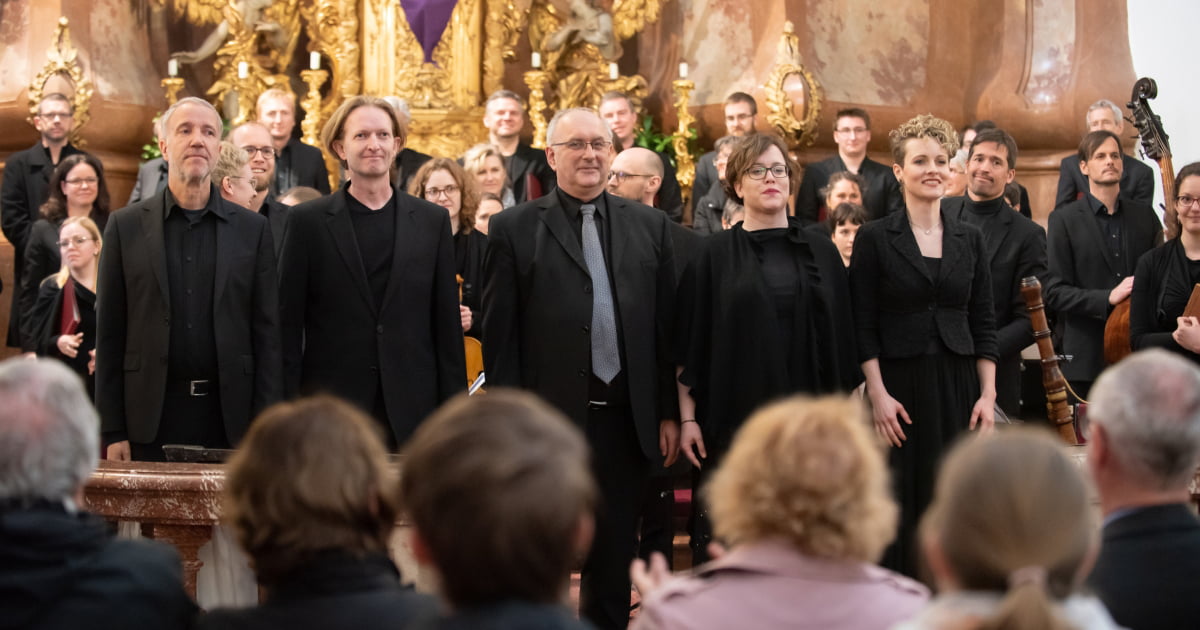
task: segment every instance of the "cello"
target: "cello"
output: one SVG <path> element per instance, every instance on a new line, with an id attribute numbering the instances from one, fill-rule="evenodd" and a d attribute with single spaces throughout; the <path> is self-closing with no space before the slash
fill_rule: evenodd
<path id="1" fill-rule="evenodd" d="M 1157 84 L 1152 78 L 1144 77 L 1138 80 L 1133 87 L 1131 99 L 1127 106 L 1133 114 L 1132 122 L 1138 131 L 1143 154 L 1158 164 L 1162 181 L 1164 200 L 1164 223 L 1167 241 L 1179 235 L 1179 225 L 1175 203 L 1175 183 L 1169 137 L 1163 129 L 1160 117 L 1151 110 L 1149 101 L 1157 97 Z M 1131 298 L 1127 298 L 1115 306 L 1106 323 L 1104 334 L 1104 354 L 1106 362 L 1112 365 L 1131 353 L 1129 311 Z"/>

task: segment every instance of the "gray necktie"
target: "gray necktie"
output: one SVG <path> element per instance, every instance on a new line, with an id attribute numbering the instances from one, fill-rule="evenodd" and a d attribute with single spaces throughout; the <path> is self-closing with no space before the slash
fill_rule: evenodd
<path id="1" fill-rule="evenodd" d="M 592 371 L 594 375 L 607 384 L 620 372 L 620 363 L 613 300 L 603 252 L 595 222 L 594 215 L 596 208 L 593 204 L 583 204 L 580 209 L 583 217 L 582 230 L 582 245 L 584 257 L 592 280 L 593 296 L 592 322 L 590 327 Z"/>

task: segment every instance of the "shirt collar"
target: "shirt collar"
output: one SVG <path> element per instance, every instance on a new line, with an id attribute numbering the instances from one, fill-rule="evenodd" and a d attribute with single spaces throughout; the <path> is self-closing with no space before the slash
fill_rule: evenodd
<path id="1" fill-rule="evenodd" d="M 555 190 L 561 205 L 572 220 L 579 220 L 581 217 L 580 207 L 586 203 L 596 206 L 596 214 L 603 220 L 606 216 L 606 198 L 603 190 L 596 198 L 586 201 L 577 199 L 556 186 Z"/>
<path id="2" fill-rule="evenodd" d="M 220 210 L 220 202 L 221 198 L 219 190 L 214 184 L 210 186 L 210 193 L 207 201 L 204 207 L 199 210 L 204 210 L 204 214 L 211 213 L 220 218 L 224 218 L 223 214 Z M 190 210 L 182 207 L 173 195 L 168 187 L 164 187 L 163 192 L 164 196 L 164 219 L 169 218 L 175 208 Z"/>
<path id="3" fill-rule="evenodd" d="M 1107 209 L 1102 202 L 1095 197 L 1089 192 L 1085 193 L 1085 195 L 1089 207 L 1095 215 L 1108 214 Z M 1111 214 L 1113 216 L 1117 216 L 1121 209 L 1120 198 L 1118 197 L 1114 204 Z"/>

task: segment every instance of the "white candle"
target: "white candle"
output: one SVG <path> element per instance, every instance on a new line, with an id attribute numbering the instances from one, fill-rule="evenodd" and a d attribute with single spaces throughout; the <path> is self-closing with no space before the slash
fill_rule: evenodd
<path id="1" fill-rule="evenodd" d="M 540 69 L 542 64 L 541 55 L 537 52 L 533 52 L 532 55 L 531 64 L 532 68 L 536 69 Z"/>
<path id="2" fill-rule="evenodd" d="M 178 61 L 173 58 L 168 60 L 168 75 L 171 77 L 176 77 L 178 74 Z"/>
<path id="3" fill-rule="evenodd" d="M 247 62 L 243 61 L 238 63 L 237 70 L 237 75 L 239 79 L 245 79 L 248 77 L 248 73 L 249 67 Z"/>
<path id="4" fill-rule="evenodd" d="M 616 63 L 609 63 L 609 79 L 614 81 L 618 79 L 619 75 L 618 71 L 618 67 Z"/>
<path id="5" fill-rule="evenodd" d="M 316 51 L 310 52 L 310 69 L 315 70 L 320 69 L 321 57 L 320 53 Z"/>
<path id="6" fill-rule="evenodd" d="M 688 65 L 685 61 L 679 64 L 679 79 L 686 79 L 688 76 L 688 69 L 689 71 Z"/>

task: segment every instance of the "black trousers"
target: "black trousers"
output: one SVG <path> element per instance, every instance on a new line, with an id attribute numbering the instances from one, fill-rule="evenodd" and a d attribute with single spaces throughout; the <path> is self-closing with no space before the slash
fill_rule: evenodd
<path id="1" fill-rule="evenodd" d="M 130 442 L 131 456 L 134 461 L 166 461 L 161 447 L 170 444 L 196 445 L 211 448 L 231 448 L 226 434 L 220 403 L 219 393 L 215 389 L 207 396 L 192 396 L 176 393 L 168 393 L 164 399 L 163 411 L 155 441 L 148 443 Z"/>
<path id="2" fill-rule="evenodd" d="M 649 461 L 641 450 L 630 408 L 626 406 L 613 407 L 598 407 L 589 409 L 585 430 L 592 452 L 592 469 L 598 485 L 600 500 L 597 510 L 595 536 L 581 574 L 580 614 L 601 630 L 626 628 L 629 622 L 631 595 L 629 568 L 637 550 L 638 523 L 649 473 Z"/>

